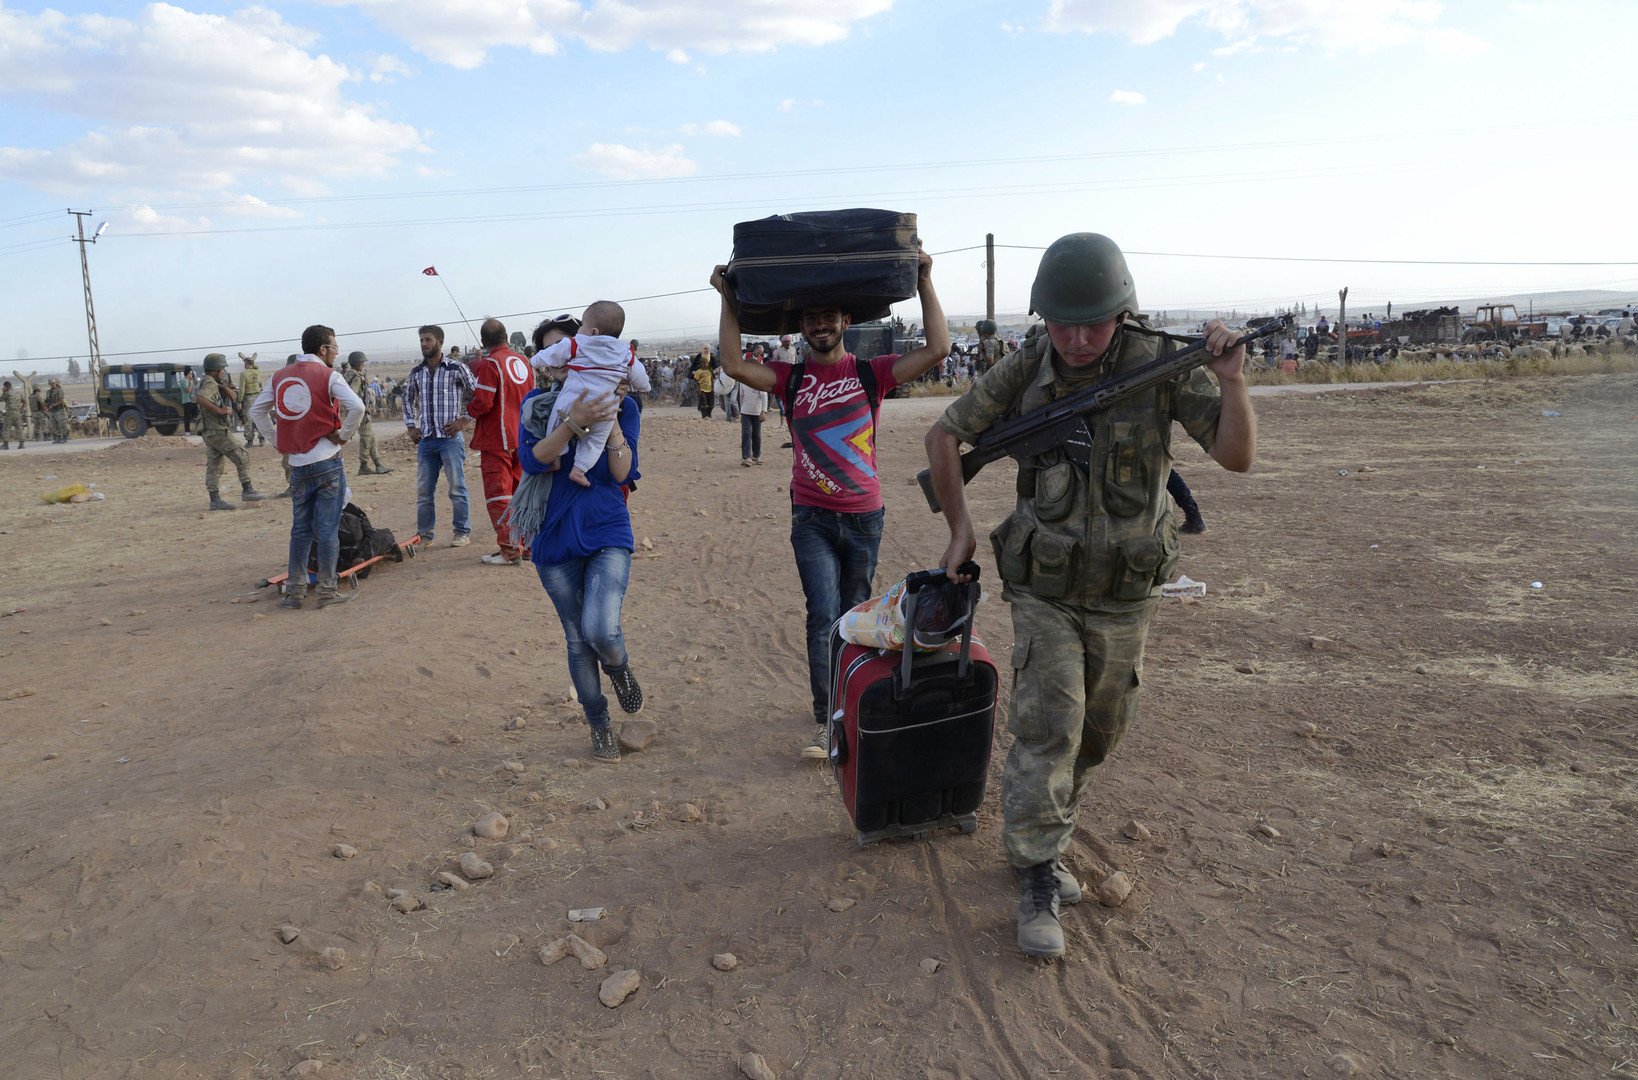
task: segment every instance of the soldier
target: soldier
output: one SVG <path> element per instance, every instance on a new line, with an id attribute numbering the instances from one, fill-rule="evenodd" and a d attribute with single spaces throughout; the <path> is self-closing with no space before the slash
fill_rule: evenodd
<path id="1" fill-rule="evenodd" d="M 1057 957 L 1065 950 L 1058 905 L 1078 902 L 1081 886 L 1061 862 L 1091 770 L 1112 752 L 1135 713 L 1145 638 L 1157 605 L 1158 587 L 1175 569 L 1179 542 L 1167 492 L 1171 424 L 1176 420 L 1217 462 L 1234 471 L 1249 470 L 1255 451 L 1255 419 L 1243 375 L 1244 351 L 1220 320 L 1206 324 L 1216 386 L 1203 370 L 1131 396 L 1086 420 L 1077 436 L 1019 466 L 1016 509 L 991 536 L 1004 596 L 1012 605 L 1014 686 L 1008 725 L 1016 737 L 1003 772 L 1003 841 L 1008 859 L 1022 879 L 1017 942 L 1026 955 Z M 952 537 L 941 563 L 957 581 L 955 570 L 977 547 L 959 470 L 959 449 L 1005 416 L 1026 412 L 1174 348 L 1168 337 L 1141 324 L 1133 281 L 1119 246 L 1100 234 L 1075 233 L 1056 240 L 1045 252 L 1032 288 L 1031 309 L 1046 321 L 947 410 L 925 439 L 936 488 Z"/>
<path id="2" fill-rule="evenodd" d="M 12 383 L 6 379 L 0 386 L 0 440 L 0 450 L 10 450 L 12 438 L 17 440 L 19 450 L 25 448 L 24 438 L 26 434 L 22 424 L 21 401 L 21 394 L 13 391 Z"/>
<path id="3" fill-rule="evenodd" d="M 976 347 L 976 372 L 981 375 L 1000 361 L 1005 353 L 1004 343 L 999 339 L 997 325 L 993 320 L 986 319 L 978 321 L 975 328 L 979 335 L 979 341 Z"/>
<path id="4" fill-rule="evenodd" d="M 237 388 L 238 405 L 235 416 L 244 429 L 244 439 L 247 447 L 256 445 L 259 440 L 262 446 L 266 444 L 265 439 L 250 421 L 247 410 L 249 405 L 259 394 L 264 384 L 261 370 L 256 364 L 258 353 L 247 356 L 241 352 L 238 355 L 243 364 Z"/>
<path id="5" fill-rule="evenodd" d="M 380 476 L 394 471 L 383 465 L 379 456 L 370 413 L 375 396 L 370 390 L 368 376 L 363 372 L 367 359 L 363 351 L 353 351 L 348 355 L 347 368 L 343 373 L 344 380 L 365 405 L 365 411 L 356 436 L 359 444 L 360 464 L 358 471 L 360 475 L 369 474 L 373 471 Z"/>
<path id="6" fill-rule="evenodd" d="M 28 391 L 30 400 L 23 408 L 22 418 L 25 428 L 31 414 L 32 418 L 33 437 L 38 441 L 44 441 L 48 436 L 49 420 L 44 402 L 44 391 L 37 385 L 30 385 Z"/>
<path id="7" fill-rule="evenodd" d="M 50 420 L 53 443 L 67 443 L 69 439 L 69 412 L 65 396 L 59 378 L 51 377 L 45 397 L 44 406 Z"/>
<path id="8" fill-rule="evenodd" d="M 198 388 L 196 400 L 199 408 L 199 434 L 206 448 L 206 483 L 210 510 L 236 510 L 235 506 L 219 496 L 219 481 L 225 459 L 236 467 L 242 487 L 242 500 L 246 502 L 260 501 L 267 497 L 254 490 L 248 467 L 248 456 L 244 444 L 232 429 L 232 420 L 240 400 L 226 371 L 227 359 L 222 353 L 210 353 L 204 359 L 205 378 Z"/>

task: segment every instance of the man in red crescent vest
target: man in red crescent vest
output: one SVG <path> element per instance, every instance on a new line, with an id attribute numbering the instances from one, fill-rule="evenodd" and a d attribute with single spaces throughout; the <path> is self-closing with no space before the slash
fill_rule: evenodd
<path id="1" fill-rule="evenodd" d="M 480 327 L 480 340 L 484 350 L 482 357 L 471 363 L 476 388 L 466 410 L 477 421 L 470 445 L 481 453 L 481 474 L 488 513 L 496 531 L 499 551 L 481 557 L 483 564 L 519 566 L 523 553 L 506 527 L 500 524 L 522 475 L 517 448 L 521 401 L 536 385 L 528 360 L 508 347 L 506 329 L 500 321 L 490 317 Z"/>
<path id="2" fill-rule="evenodd" d="M 308 555 L 316 543 L 318 608 L 350 601 L 351 595 L 338 592 L 339 523 L 346 487 L 341 448 L 361 426 L 365 406 L 333 366 L 339 351 L 332 328 L 315 324 L 302 332 L 302 356 L 277 371 L 251 407 L 252 423 L 289 459 L 292 515 L 285 594 L 279 602 L 282 608 L 300 609 L 306 593 Z"/>

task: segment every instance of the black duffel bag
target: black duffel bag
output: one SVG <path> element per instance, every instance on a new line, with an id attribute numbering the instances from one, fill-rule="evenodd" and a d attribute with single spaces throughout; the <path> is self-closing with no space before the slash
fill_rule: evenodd
<path id="1" fill-rule="evenodd" d="M 863 208 L 778 215 L 734 225 L 734 250 L 725 274 L 738 302 L 740 328 L 747 334 L 799 333 L 801 310 L 806 307 L 836 306 L 857 323 L 887 317 L 891 304 L 916 296 L 918 275 L 918 243 L 915 214 Z"/>

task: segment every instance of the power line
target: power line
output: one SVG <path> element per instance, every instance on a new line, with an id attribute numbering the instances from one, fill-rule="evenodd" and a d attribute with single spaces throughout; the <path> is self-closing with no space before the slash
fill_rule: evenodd
<path id="1" fill-rule="evenodd" d="M 1445 266 L 1534 267 L 1582 267 L 1605 266 L 1625 267 L 1638 266 L 1638 261 L 1600 260 L 1554 261 L 1393 259 L 1308 256 L 1288 256 L 1150 251 L 1123 249 L 1123 255 L 1134 256 L 1273 262 L 1298 262 L 1355 265 L 1422 265 Z M 996 244 L 998 248 L 1039 251 L 1045 250 L 1045 245 Z M 981 250 L 985 245 L 975 245 L 954 251 Z"/>

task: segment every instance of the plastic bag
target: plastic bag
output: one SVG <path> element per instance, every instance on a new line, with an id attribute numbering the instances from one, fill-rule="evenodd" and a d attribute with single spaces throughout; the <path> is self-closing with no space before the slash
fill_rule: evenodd
<path id="1" fill-rule="evenodd" d="M 905 580 L 900 580 L 882 596 L 865 601 L 844 613 L 840 619 L 839 632 L 844 640 L 857 644 L 880 649 L 903 650 L 905 638 L 905 623 L 903 615 L 903 604 L 906 588 Z"/>

